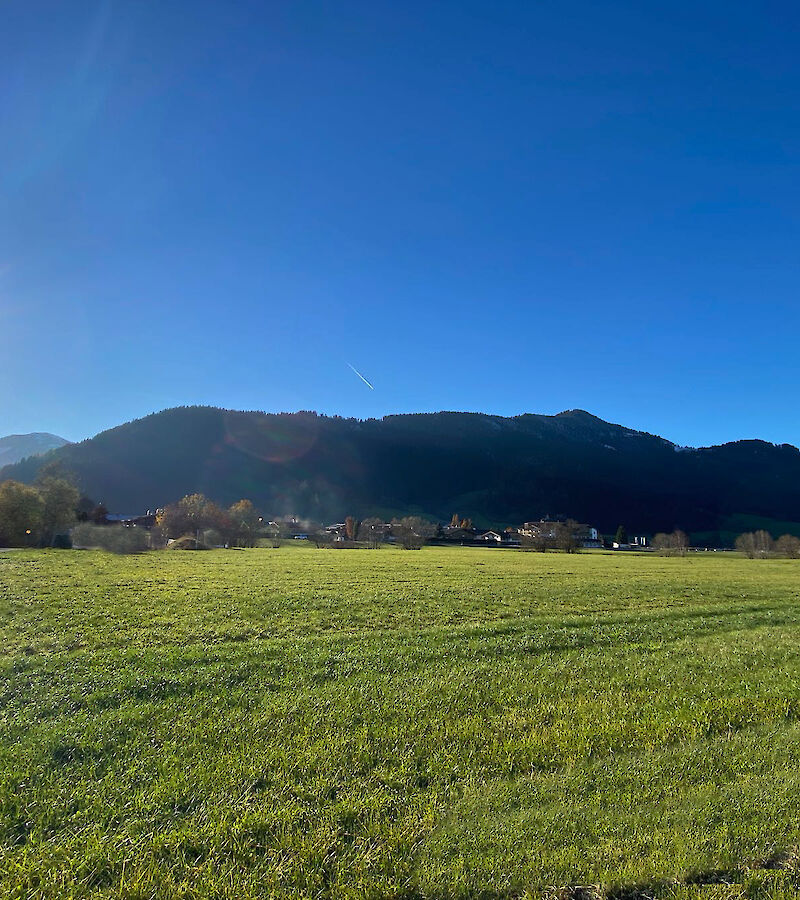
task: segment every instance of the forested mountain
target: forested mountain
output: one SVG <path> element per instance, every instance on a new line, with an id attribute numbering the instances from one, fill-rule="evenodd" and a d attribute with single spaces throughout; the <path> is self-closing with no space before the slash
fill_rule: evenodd
<path id="1" fill-rule="evenodd" d="M 546 516 L 570 516 L 611 532 L 622 521 L 635 533 L 681 528 L 694 533 L 743 530 L 757 520 L 776 520 L 776 530 L 800 530 L 800 478 L 800 450 L 753 440 L 700 449 L 679 448 L 663 438 L 608 423 L 580 409 L 549 416 L 528 414 L 510 418 L 474 413 L 451 412 L 399 415 L 361 421 L 302 412 L 287 414 L 230 411 L 211 407 L 189 407 L 166 410 L 104 432 L 90 439 L 5 468 L 0 477 L 31 481 L 43 464 L 56 459 L 77 476 L 82 490 L 114 511 L 133 513 L 160 506 L 196 490 L 226 504 L 247 496 L 269 515 L 291 514 L 329 521 L 351 514 L 358 516 L 417 513 L 447 520 L 456 511 L 482 524 L 505 525 Z"/>
<path id="2" fill-rule="evenodd" d="M 0 468 L 17 462 L 29 456 L 41 454 L 55 448 L 61 447 L 68 443 L 64 438 L 48 433 L 31 433 L 27 434 L 17 434 L 0 437 Z"/>

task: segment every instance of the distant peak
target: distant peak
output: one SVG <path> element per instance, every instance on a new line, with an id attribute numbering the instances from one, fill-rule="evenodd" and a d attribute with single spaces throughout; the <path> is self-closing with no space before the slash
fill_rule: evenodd
<path id="1" fill-rule="evenodd" d="M 52 433 L 42 432 L 32 432 L 34 433 L 16 434 L 8 435 L 4 437 L 0 437 L 0 441 L 4 441 L 9 442 L 15 440 L 25 439 L 55 441 L 64 444 L 70 443 L 65 439 Z"/>
<path id="2" fill-rule="evenodd" d="M 69 443 L 65 439 L 49 433 L 37 432 L 33 433 L 8 435 L 0 438 L 0 467 L 14 463 L 24 458 L 43 454 L 50 450 L 59 448 Z"/>
<path id="3" fill-rule="evenodd" d="M 584 416 L 592 418 L 598 418 L 582 408 L 575 408 L 573 409 L 564 410 L 556 415 L 561 416 L 566 416 L 570 415 L 575 416 Z"/>
<path id="4" fill-rule="evenodd" d="M 607 424 L 604 420 L 593 414 L 583 409 L 573 409 L 560 412 L 553 418 L 564 418 L 581 419 L 586 421 L 597 422 Z"/>

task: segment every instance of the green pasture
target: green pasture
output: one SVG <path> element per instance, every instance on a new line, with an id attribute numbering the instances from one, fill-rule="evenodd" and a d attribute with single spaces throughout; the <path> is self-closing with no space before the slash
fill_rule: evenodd
<path id="1" fill-rule="evenodd" d="M 75 551 L 0 551 L 0 897 L 29 898 L 487 898 L 785 898 L 800 896 L 800 560 L 744 560 L 729 554 L 668 558 L 619 554 L 560 555 L 477 549 L 327 550 L 293 546 L 274 550 L 151 553 L 130 557 Z"/>

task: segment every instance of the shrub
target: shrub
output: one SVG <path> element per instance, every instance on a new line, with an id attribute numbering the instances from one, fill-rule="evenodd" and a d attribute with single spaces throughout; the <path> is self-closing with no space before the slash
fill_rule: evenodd
<path id="1" fill-rule="evenodd" d="M 138 553 L 149 549 L 149 536 L 145 529 L 118 525 L 100 526 L 87 522 L 76 525 L 72 530 L 72 546 L 79 549 L 98 549 L 119 554 L 127 554 Z"/>

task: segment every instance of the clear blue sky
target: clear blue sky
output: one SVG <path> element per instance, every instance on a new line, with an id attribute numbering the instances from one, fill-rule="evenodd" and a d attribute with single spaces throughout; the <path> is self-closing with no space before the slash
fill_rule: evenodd
<path id="1" fill-rule="evenodd" d="M 750 436 L 800 444 L 798 341 L 800 328 L 800 11 L 790 2 L 436 2 L 285 2 L 141 0 L 6 0 L 0 35 L 0 434 L 44 429 L 74 440 L 166 406 L 200 403 L 269 411 L 307 409 L 358 417 L 443 409 L 479 410 L 506 415 L 577 408 L 693 446 Z M 346 365 L 353 364 L 376 386 L 371 392 Z"/>

